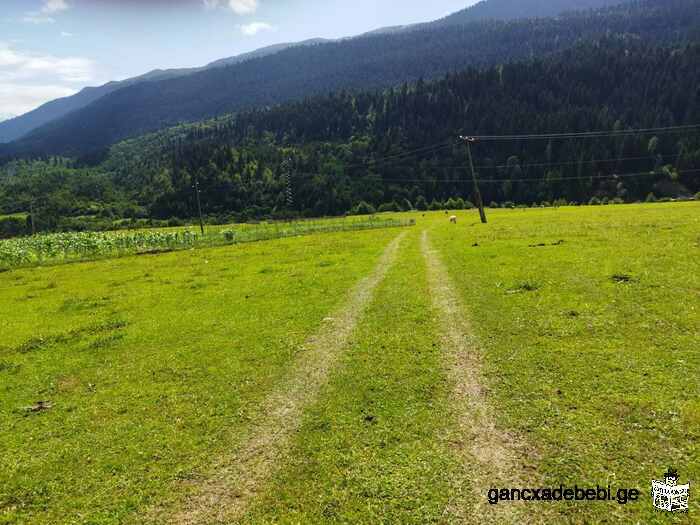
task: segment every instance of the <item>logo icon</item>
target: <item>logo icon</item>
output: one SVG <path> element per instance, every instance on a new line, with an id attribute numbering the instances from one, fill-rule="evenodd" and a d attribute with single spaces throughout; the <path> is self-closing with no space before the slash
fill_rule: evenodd
<path id="1" fill-rule="evenodd" d="M 658 509 L 670 512 L 684 511 L 688 511 L 689 489 L 689 483 L 684 485 L 678 485 L 679 478 L 679 474 L 677 470 L 670 467 L 664 476 L 666 480 L 662 481 L 652 480 L 652 491 L 653 505 Z"/>

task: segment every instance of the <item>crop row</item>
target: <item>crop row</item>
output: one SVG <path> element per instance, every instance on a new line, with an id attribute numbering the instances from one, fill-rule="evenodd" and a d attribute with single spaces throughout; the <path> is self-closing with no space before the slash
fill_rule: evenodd
<path id="1" fill-rule="evenodd" d="M 262 224 L 243 228 L 230 228 L 204 234 L 190 230 L 156 231 L 143 231 L 123 233 L 105 232 L 93 232 L 61 233 L 11 239 L 0 241 L 0 267 L 5 269 L 75 260 L 83 260 L 124 255 L 261 241 L 321 233 L 362 230 L 406 226 L 411 223 L 392 219 L 371 218 L 362 220 Z"/>

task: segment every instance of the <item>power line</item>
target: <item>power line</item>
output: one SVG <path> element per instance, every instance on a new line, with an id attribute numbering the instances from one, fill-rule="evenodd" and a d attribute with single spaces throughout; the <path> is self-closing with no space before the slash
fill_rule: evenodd
<path id="1" fill-rule="evenodd" d="M 650 176 L 661 175 L 656 172 L 639 172 L 636 173 L 600 175 L 568 177 L 548 178 L 531 178 L 509 179 L 481 179 L 480 182 L 487 183 L 519 182 L 530 182 L 534 181 L 541 182 L 550 182 L 576 180 L 588 180 L 593 179 L 595 180 L 608 179 L 629 178 L 645 176 Z M 683 174 L 700 173 L 700 169 L 693 169 L 674 172 L 680 175 Z"/>
<path id="2" fill-rule="evenodd" d="M 591 164 L 619 162 L 637 160 L 655 160 L 655 157 L 645 156 L 637 157 L 624 157 L 604 159 L 594 159 L 586 161 L 583 160 L 577 161 L 557 162 L 553 163 L 534 163 L 511 165 L 506 164 L 496 165 L 481 165 L 475 166 L 475 169 L 500 169 L 518 167 L 522 169 L 537 167 L 545 167 L 564 166 L 584 164 Z M 424 166 L 421 168 L 434 169 L 470 170 L 469 166 L 451 166 L 437 165 L 435 166 Z M 384 168 L 390 167 L 395 168 L 412 169 L 417 166 L 398 165 L 384 166 Z"/>
<path id="3" fill-rule="evenodd" d="M 550 182 L 580 180 L 600 180 L 607 179 L 628 178 L 660 175 L 658 172 L 651 171 L 647 172 L 643 172 L 620 174 L 597 175 L 562 177 L 550 178 L 540 177 L 508 179 L 479 179 L 479 183 L 530 182 Z M 394 178 L 388 179 L 383 179 L 378 174 L 374 177 L 386 184 L 396 183 L 400 182 L 407 183 L 432 183 L 436 184 L 455 183 L 464 183 L 465 179 L 398 179 Z M 680 175 L 696 173 L 700 173 L 700 169 L 692 169 L 673 172 Z M 316 173 L 303 173 L 299 175 L 312 176 L 324 176 L 324 174 Z"/>
<path id="4" fill-rule="evenodd" d="M 453 140 L 448 142 L 443 142 L 438 144 L 417 149 L 377 159 L 369 159 L 362 163 L 347 165 L 343 167 L 348 168 L 374 167 L 379 164 L 384 164 L 389 161 L 396 160 L 405 160 L 405 158 L 413 156 L 422 153 L 438 151 L 447 147 L 454 145 Z"/>
<path id="5" fill-rule="evenodd" d="M 539 134 L 501 135 L 473 135 L 468 137 L 477 141 L 495 141 L 538 140 L 565 139 L 611 137 L 635 135 L 658 134 L 672 133 L 686 131 L 700 130 L 700 123 L 691 125 L 638 129 L 634 129 L 614 131 L 602 131 L 582 132 Z"/>

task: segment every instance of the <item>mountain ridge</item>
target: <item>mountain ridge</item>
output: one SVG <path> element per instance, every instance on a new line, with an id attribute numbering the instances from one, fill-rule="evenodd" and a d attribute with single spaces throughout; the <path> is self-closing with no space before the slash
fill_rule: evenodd
<path id="1" fill-rule="evenodd" d="M 199 72 L 218 67 L 226 67 L 240 63 L 246 60 L 263 57 L 294 46 L 314 45 L 327 40 L 321 39 L 311 39 L 299 42 L 275 44 L 230 57 L 216 60 L 200 67 L 183 68 L 156 69 L 141 75 L 120 81 L 111 81 L 99 86 L 87 86 L 75 94 L 50 101 L 29 112 L 22 115 L 12 116 L 4 120 L 0 117 L 0 144 L 12 142 L 21 138 L 35 129 L 62 117 L 72 112 L 83 108 L 95 101 L 118 90 L 143 82 L 152 82 L 166 80 Z"/>
<path id="2" fill-rule="evenodd" d="M 678 0 L 670 4 L 651 1 L 625 5 L 619 8 L 609 8 L 604 18 L 597 12 L 557 18 L 508 22 L 491 21 L 472 23 L 468 32 L 460 25 L 435 26 L 417 30 L 355 38 L 304 47 L 292 47 L 268 56 L 255 58 L 226 68 L 216 68 L 162 82 L 142 83 L 119 90 L 91 105 L 39 129 L 1 151 L 6 155 L 26 155 L 47 154 L 80 155 L 103 148 L 119 140 L 180 123 L 199 120 L 254 107 L 263 107 L 322 93 L 345 89 L 377 89 L 425 78 L 434 78 L 463 68 L 544 55 L 567 47 L 581 38 L 598 37 L 608 32 L 676 38 L 692 29 L 697 20 L 698 0 Z M 657 12 L 670 9 L 691 10 L 673 20 L 674 27 L 658 27 Z"/>
<path id="3" fill-rule="evenodd" d="M 328 39 L 314 38 L 298 42 L 276 44 L 238 55 L 217 60 L 200 67 L 172 69 L 157 69 L 138 76 L 121 81 L 112 81 L 100 86 L 86 87 L 74 95 L 51 101 L 25 114 L 13 117 L 0 122 L 0 144 L 13 142 L 42 126 L 83 108 L 105 96 L 118 90 L 141 82 L 165 80 L 196 73 L 215 67 L 227 67 L 244 61 L 277 53 L 294 46 L 307 46 L 336 41 L 424 29 L 436 25 L 448 25 L 459 24 L 480 19 L 495 13 L 493 5 L 501 5 L 500 15 L 502 19 L 516 18 L 513 13 L 508 17 L 508 10 L 516 9 L 515 13 L 523 14 L 523 4 L 535 5 L 534 13 L 543 14 L 557 14 L 565 7 L 571 8 L 574 3 L 583 8 L 621 3 L 623 0 L 561 0 L 543 3 L 539 0 L 533 0 L 514 2 L 510 0 L 485 0 L 436 21 L 406 25 L 384 27 L 345 39 Z"/>

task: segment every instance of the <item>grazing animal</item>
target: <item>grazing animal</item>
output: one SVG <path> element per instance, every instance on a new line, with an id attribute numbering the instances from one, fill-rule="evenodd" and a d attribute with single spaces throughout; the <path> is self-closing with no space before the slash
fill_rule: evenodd
<path id="1" fill-rule="evenodd" d="M 450 219 L 450 223 L 455 224 L 457 224 L 457 216 L 451 216 Z"/>

